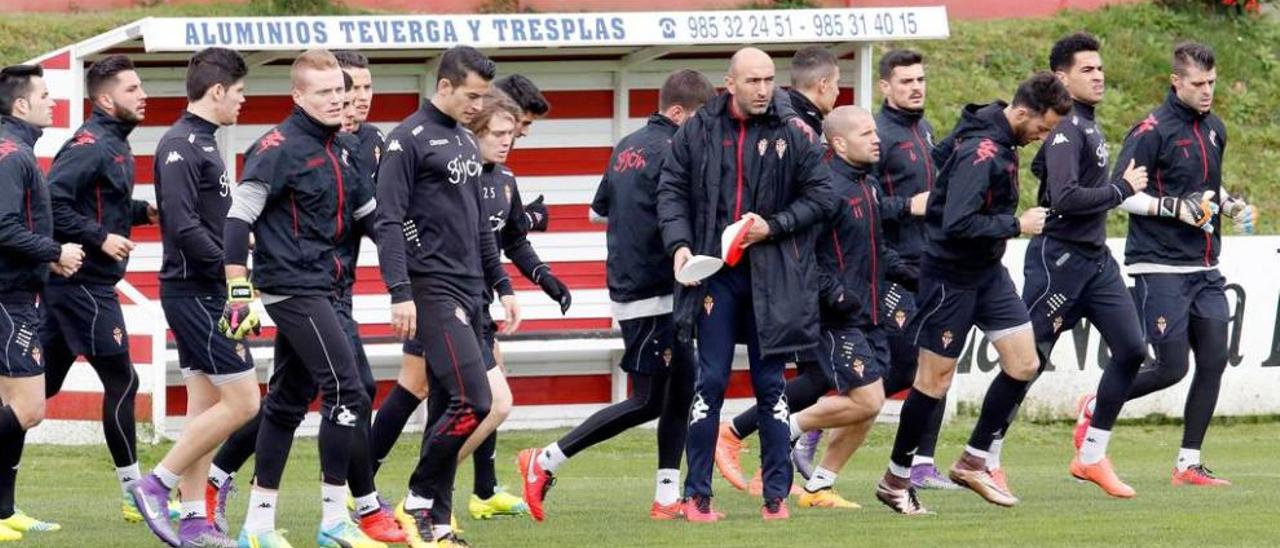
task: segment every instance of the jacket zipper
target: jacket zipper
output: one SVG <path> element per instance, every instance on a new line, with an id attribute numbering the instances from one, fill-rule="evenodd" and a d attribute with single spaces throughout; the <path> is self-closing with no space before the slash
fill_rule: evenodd
<path id="1" fill-rule="evenodd" d="M 292 216 L 294 236 L 299 237 L 299 225 L 296 204 L 296 192 L 291 192 L 290 197 L 291 212 Z"/>
<path id="2" fill-rule="evenodd" d="M 27 189 L 25 193 L 26 209 L 28 221 L 28 228 L 31 232 L 35 232 L 34 221 L 31 204 L 31 190 Z"/>
<path id="3" fill-rule="evenodd" d="M 872 314 L 872 325 L 878 325 L 879 314 L 878 309 L 879 300 L 878 289 L 878 251 L 875 239 L 875 230 L 878 222 L 875 205 L 865 183 L 865 177 L 860 183 L 864 197 L 868 205 L 869 216 L 868 234 L 871 250 L 871 274 L 870 279 Z"/>
<path id="4" fill-rule="evenodd" d="M 737 172 L 736 183 L 736 200 L 734 216 L 730 223 L 735 222 L 740 218 L 741 214 L 742 197 L 744 176 L 743 171 L 743 152 L 746 133 L 745 120 L 739 120 L 739 132 L 736 155 Z"/>
<path id="5" fill-rule="evenodd" d="M 1198 121 L 1193 122 L 1193 131 L 1198 141 L 1201 153 L 1203 172 L 1203 181 L 1202 186 L 1207 187 L 1209 183 L 1208 176 L 1208 166 L 1207 151 L 1202 137 L 1199 131 Z M 1210 257 L 1212 250 L 1212 241 L 1209 233 L 1205 231 L 1204 235 L 1205 241 L 1204 266 L 1210 266 Z"/>
<path id="6" fill-rule="evenodd" d="M 926 171 L 926 180 L 927 190 L 931 191 L 934 177 L 933 176 L 931 161 L 931 156 L 918 132 L 919 123 L 918 122 L 912 126 L 912 132 L 916 139 L 920 147 Z"/>
<path id="7" fill-rule="evenodd" d="M 337 200 L 336 229 L 335 238 L 341 237 L 343 230 L 344 184 L 341 168 L 336 157 L 332 152 L 331 147 L 334 138 L 331 136 L 325 144 L 325 152 L 331 160 L 333 166 L 337 184 Z"/>

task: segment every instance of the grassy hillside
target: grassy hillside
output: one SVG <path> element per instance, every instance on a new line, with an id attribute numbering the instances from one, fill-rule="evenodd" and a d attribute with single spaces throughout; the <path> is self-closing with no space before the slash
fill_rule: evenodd
<path id="1" fill-rule="evenodd" d="M 1048 51 L 1054 40 L 1077 29 L 1092 32 L 1102 40 L 1107 92 L 1098 114 L 1115 156 L 1125 132 L 1163 99 L 1169 86 L 1170 54 L 1174 43 L 1194 38 L 1216 48 L 1218 80 L 1214 111 L 1224 119 L 1230 133 L 1223 181 L 1232 192 L 1243 193 L 1262 208 L 1260 233 L 1280 232 L 1280 189 L 1275 185 L 1280 168 L 1280 69 L 1276 48 L 1280 41 L 1280 25 L 1276 21 L 1225 17 L 1211 13 L 1169 10 L 1152 5 L 1131 5 L 1090 12 L 1066 12 L 1050 19 L 952 23 L 952 36 L 948 41 L 904 43 L 900 45 L 921 49 L 926 55 L 930 83 L 927 114 L 939 131 L 949 131 L 958 117 L 960 107 L 969 102 L 985 103 L 995 98 L 1009 99 L 1017 82 L 1035 70 L 1047 69 Z M 1038 184 L 1027 168 L 1039 145 L 1034 145 L 1023 151 L 1023 205 L 1032 205 Z M 1111 235 L 1124 234 L 1125 213 L 1112 213 Z"/>
<path id="2" fill-rule="evenodd" d="M 1045 68 L 1049 47 L 1056 38 L 1076 30 L 1088 30 L 1103 39 L 1108 91 L 1098 116 L 1113 147 L 1117 147 L 1127 128 L 1163 99 L 1168 86 L 1169 54 L 1174 43 L 1188 38 L 1206 42 L 1217 48 L 1219 83 L 1215 111 L 1227 121 L 1229 140 L 1225 178 L 1229 189 L 1246 195 L 1262 208 L 1261 233 L 1280 233 L 1280 190 L 1275 183 L 1280 165 L 1280 64 L 1276 49 L 1280 41 L 1280 22 L 1227 16 L 1204 12 L 1172 10 L 1152 5 L 1128 5 L 1091 12 L 1067 12 L 1049 19 L 982 22 L 954 21 L 951 40 L 903 43 L 924 50 L 929 60 L 930 91 L 928 115 L 940 132 L 952 127 L 963 104 L 1009 98 L 1017 82 L 1035 70 Z M 7 17 L 0 24 L 0 64 L 17 62 L 148 15 L 249 15 L 280 14 L 282 5 L 326 5 L 320 0 L 258 0 L 245 4 L 204 6 L 184 5 L 70 14 L 38 14 Z M 1028 171 L 1023 173 L 1024 204 L 1031 204 L 1038 184 Z M 1112 218 L 1112 234 L 1123 234 L 1125 214 L 1115 213 Z M 1037 147 L 1026 149 L 1026 166 Z"/>

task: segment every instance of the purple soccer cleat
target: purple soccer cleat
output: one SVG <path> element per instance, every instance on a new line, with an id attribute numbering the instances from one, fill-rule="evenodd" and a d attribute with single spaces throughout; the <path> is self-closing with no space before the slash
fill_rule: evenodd
<path id="1" fill-rule="evenodd" d="M 160 540 L 170 546 L 176 547 L 180 546 L 181 541 L 172 526 L 168 509 L 169 491 L 155 474 L 149 474 L 141 480 L 135 483 L 129 490 L 134 502 L 146 525 Z"/>
<path id="2" fill-rule="evenodd" d="M 179 527 L 180 547 L 185 548 L 236 548 L 236 542 L 220 531 L 204 517 L 198 517 L 179 520 Z"/>
<path id="3" fill-rule="evenodd" d="M 807 481 L 812 475 L 814 470 L 814 461 L 816 457 L 819 444 L 823 435 L 823 430 L 816 430 L 805 433 L 797 440 L 792 450 L 791 455 L 792 461 L 796 471 Z"/>
<path id="4" fill-rule="evenodd" d="M 910 481 L 913 488 L 920 490 L 955 490 L 962 488 L 941 474 L 933 463 L 920 463 L 912 466 L 910 472 Z"/>

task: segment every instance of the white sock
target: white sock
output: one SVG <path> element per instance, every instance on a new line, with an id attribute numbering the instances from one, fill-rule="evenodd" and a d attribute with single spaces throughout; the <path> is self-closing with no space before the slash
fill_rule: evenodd
<path id="1" fill-rule="evenodd" d="M 966 445 L 964 451 L 970 455 L 983 459 L 984 463 L 989 456 L 990 455 L 989 451 L 985 451 L 977 449 L 971 446 Z"/>
<path id="2" fill-rule="evenodd" d="M 431 509 L 433 506 L 433 499 L 430 499 L 418 496 L 411 491 L 407 495 L 404 502 L 404 509 L 407 511 L 425 509 Z"/>
<path id="3" fill-rule="evenodd" d="M 1180 448 L 1176 463 L 1176 467 L 1179 472 L 1184 471 L 1189 468 L 1201 464 L 1201 451 L 1198 449 L 1194 449 Z"/>
<path id="4" fill-rule="evenodd" d="M 656 482 L 655 501 L 661 505 L 669 505 L 678 501 L 679 497 L 679 469 L 658 469 L 656 476 Z"/>
<path id="5" fill-rule="evenodd" d="M 433 535 L 436 539 L 440 539 L 452 532 L 452 527 L 448 524 L 443 525 L 433 525 L 432 530 Z"/>
<path id="6" fill-rule="evenodd" d="M 275 511 L 277 502 L 278 492 L 273 491 L 269 492 L 253 488 L 250 493 L 249 506 L 244 526 L 244 530 L 252 534 L 263 534 L 275 530 Z"/>
<path id="7" fill-rule="evenodd" d="M 194 501 L 182 501 L 181 506 L 181 511 L 180 515 L 182 520 L 193 519 L 197 518 L 202 519 L 206 519 L 206 508 L 204 499 Z"/>
<path id="8" fill-rule="evenodd" d="M 347 494 L 347 488 L 346 484 L 338 485 L 333 485 L 321 482 L 322 500 L 322 527 L 327 529 L 350 519 L 346 509 L 345 501 Z"/>
<path id="9" fill-rule="evenodd" d="M 913 455 L 912 465 L 913 467 L 918 465 L 929 464 L 934 464 L 935 460 L 932 456 Z"/>
<path id="10" fill-rule="evenodd" d="M 375 491 L 367 495 L 355 498 L 355 505 L 358 516 L 366 516 L 380 509 L 380 503 L 377 492 Z"/>
<path id="11" fill-rule="evenodd" d="M 817 466 L 804 488 L 808 492 L 813 493 L 823 489 L 832 488 L 838 476 L 836 472 L 831 471 L 821 466 Z"/>
<path id="12" fill-rule="evenodd" d="M 910 472 L 910 468 L 897 465 L 891 461 L 888 467 L 889 471 L 893 476 L 904 479 L 909 479 L 911 475 Z"/>
<path id="13" fill-rule="evenodd" d="M 171 490 L 175 488 L 181 480 L 180 476 L 170 471 L 162 465 L 157 465 L 152 472 L 160 481 L 165 487 Z"/>
<path id="14" fill-rule="evenodd" d="M 225 482 L 234 477 L 234 473 L 227 472 L 212 463 L 209 468 L 208 479 L 215 487 L 221 488 Z"/>
<path id="15" fill-rule="evenodd" d="M 539 465 L 545 470 L 554 474 L 558 469 L 558 467 L 568 460 L 558 445 L 558 443 L 552 443 L 539 452 L 537 457 Z"/>
<path id="16" fill-rule="evenodd" d="M 788 416 L 788 421 L 790 433 L 790 440 L 793 442 L 799 439 L 804 434 L 804 430 L 800 427 L 797 413 Z"/>
<path id="17" fill-rule="evenodd" d="M 1080 451 L 1080 461 L 1084 464 L 1094 464 L 1104 459 L 1111 434 L 1110 430 L 1103 430 L 1092 427 L 1088 427 Z"/>
<path id="18" fill-rule="evenodd" d="M 139 465 L 136 463 L 123 467 L 116 468 L 117 477 L 123 493 L 127 494 L 129 489 L 135 483 L 140 480 L 142 476 Z"/>
<path id="19" fill-rule="evenodd" d="M 1000 459 L 1003 442 L 1003 438 L 998 438 L 993 440 L 988 451 L 988 456 L 986 462 L 987 470 L 995 470 L 1001 468 Z"/>

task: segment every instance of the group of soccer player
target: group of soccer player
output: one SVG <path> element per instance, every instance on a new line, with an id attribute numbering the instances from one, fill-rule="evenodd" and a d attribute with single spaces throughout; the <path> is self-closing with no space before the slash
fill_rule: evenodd
<path id="1" fill-rule="evenodd" d="M 549 225 L 542 198 L 525 203 L 506 160 L 515 143 L 551 107 L 533 82 L 518 73 L 497 78 L 498 65 L 472 47 L 456 46 L 439 57 L 434 92 L 386 137 L 368 121 L 374 88 L 368 60 L 356 52 L 306 51 L 289 71 L 294 110 L 249 146 L 238 182 L 229 181 L 215 131 L 238 122 L 249 68 L 237 52 L 212 47 L 193 54 L 186 73 L 187 109 L 158 142 L 154 158 L 155 204 L 133 199 L 134 161 L 127 138 L 146 114 L 144 85 L 127 56 L 106 56 L 85 70 L 92 115 L 56 155 L 46 181 L 32 150 L 54 109 L 40 66 L 18 65 L 0 71 L 0 340 L 5 341 L 0 386 L 0 542 L 60 529 L 15 508 L 14 489 L 25 438 L 79 356 L 85 357 L 104 385 L 103 428 L 120 483 L 125 520 L 141 521 L 168 546 L 290 546 L 275 522 L 278 493 L 295 432 L 318 394 L 322 516 L 315 541 L 321 546 L 463 546 L 451 506 L 458 462 L 471 455 L 477 472 L 467 511 L 473 518 L 526 514 L 541 522 L 556 475 L 572 456 L 656 418 L 658 465 L 651 518 L 712 522 L 724 517 L 712 505 L 712 466 L 735 488 L 763 496 L 763 519 L 786 519 L 790 493 L 803 508 L 857 508 L 833 489 L 839 473 L 864 441 L 887 397 L 907 390 L 889 465 L 875 496 L 898 513 L 926 513 L 915 490 L 968 488 L 998 506 L 1017 504 L 1000 464 L 1001 443 L 1058 336 L 1084 318 L 1099 328 L 1111 354 L 1096 394 L 1081 397 L 1070 473 L 1118 498 L 1134 497 L 1105 456 L 1110 433 L 1124 402 L 1167 387 L 1185 377 L 1192 349 L 1197 360 L 1174 485 L 1228 485 L 1201 464 L 1200 451 L 1226 362 L 1228 311 L 1218 261 L 1222 215 L 1251 232 L 1257 210 L 1220 185 L 1226 129 L 1211 111 L 1216 76 L 1212 49 L 1192 42 L 1176 46 L 1168 99 L 1128 132 L 1114 170 L 1094 110 L 1105 92 L 1100 42 L 1081 32 L 1054 43 L 1046 70 L 1020 83 L 1010 101 L 966 106 L 953 133 L 937 142 L 925 118 L 925 59 L 909 49 L 887 51 L 879 63 L 880 112 L 839 105 L 840 62 L 829 50 L 813 46 L 794 53 L 789 91 L 776 90 L 774 61 L 762 50 L 746 47 L 733 54 L 721 94 L 701 72 L 685 69 L 669 74 L 647 123 L 616 145 L 590 209 L 591 221 L 607 224 L 607 286 L 622 337 L 630 394 L 550 444 L 518 454 L 522 498 L 497 487 L 496 431 L 513 406 L 497 337 L 517 331 L 522 316 L 501 254 L 567 313 L 571 291 L 538 256 L 527 236 Z M 137 463 L 133 410 L 137 384 L 116 285 L 132 254 L 131 227 L 158 223 L 163 238 L 160 303 L 174 336 L 187 395 L 187 420 L 178 441 L 148 474 Z M 944 477 L 933 462 L 945 395 L 969 333 L 976 324 L 1001 356 L 968 446 Z M 390 299 L 391 328 L 405 342 L 400 377 L 374 417 L 376 387 L 351 303 L 363 237 L 373 240 Z M 406 497 L 393 507 L 378 494 L 376 476 L 412 414 L 425 400 L 428 422 Z M 697 282 L 674 281 L 694 255 L 722 256 L 721 232 L 746 218 L 740 260 Z M 756 405 L 721 425 L 720 416 L 737 344 L 745 344 Z M 246 337 L 260 333 L 257 300 L 274 321 L 273 374 L 261 399 Z M 1132 297 L 1104 240 L 1107 213 L 1116 206 L 1130 213 L 1125 262 L 1137 285 Z M 256 454 L 249 509 L 235 542 L 225 511 L 239 468 Z M 1019 147 L 1044 140 L 1031 169 L 1041 181 L 1036 206 L 1017 215 Z M 1001 263 L 1007 239 L 1030 234 L 1021 296 Z M 738 456 L 748 436 L 760 431 L 761 470 L 747 482 Z M 505 313 L 501 327 L 488 313 L 495 295 Z M 814 464 L 825 431 L 825 454 Z"/>

